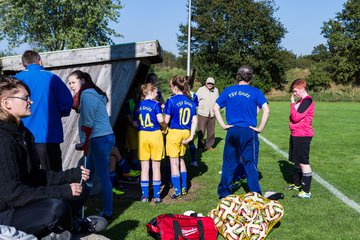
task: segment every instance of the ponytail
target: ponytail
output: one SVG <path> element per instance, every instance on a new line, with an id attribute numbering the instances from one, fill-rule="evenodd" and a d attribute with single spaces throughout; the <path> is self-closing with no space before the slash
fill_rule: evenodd
<path id="1" fill-rule="evenodd" d="M 147 84 L 142 84 L 140 87 L 140 95 L 142 100 L 145 99 L 145 98 L 148 94 L 156 89 L 157 88 L 153 85 L 155 84 L 149 83 L 145 83 Z"/>
<path id="2" fill-rule="evenodd" d="M 170 84 L 173 86 L 176 86 L 180 91 L 192 101 L 192 97 L 190 91 L 190 87 L 186 78 L 184 78 L 179 76 L 175 76 L 170 80 Z"/>

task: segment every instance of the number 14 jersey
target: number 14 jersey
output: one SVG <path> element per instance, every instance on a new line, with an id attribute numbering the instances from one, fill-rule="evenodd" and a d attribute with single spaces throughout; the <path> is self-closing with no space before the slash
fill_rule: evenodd
<path id="1" fill-rule="evenodd" d="M 159 102 L 152 100 L 148 99 L 146 100 L 142 100 L 139 104 L 135 111 L 133 121 L 138 121 L 139 127 L 139 131 L 155 131 L 160 129 L 160 124 L 158 123 L 157 116 L 158 114 L 162 114 L 161 107 Z"/>

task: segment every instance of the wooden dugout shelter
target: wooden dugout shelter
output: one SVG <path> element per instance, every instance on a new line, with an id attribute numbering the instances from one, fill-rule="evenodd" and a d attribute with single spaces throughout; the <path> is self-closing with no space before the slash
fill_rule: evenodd
<path id="1" fill-rule="evenodd" d="M 89 73 L 94 81 L 102 90 L 106 92 L 109 99 L 107 108 L 113 128 L 118 120 L 119 114 L 125 99 L 129 91 L 135 84 L 143 82 L 146 78 L 151 65 L 162 62 L 161 47 L 157 40 L 152 41 L 129 43 L 109 46 L 95 47 L 69 50 L 40 53 L 45 68 L 50 71 L 56 74 L 67 84 L 67 78 L 70 73 L 75 70 L 81 70 Z M 71 115 L 62 119 L 64 131 L 64 141 L 61 145 L 63 164 L 64 169 L 70 168 L 76 166 L 83 155 L 83 151 L 76 151 L 74 148 L 75 144 L 79 142 L 78 131 L 78 114 L 71 110 Z M 13 75 L 24 69 L 21 60 L 21 55 L 5 57 L 0 59 L 0 67 L 4 75 Z"/>

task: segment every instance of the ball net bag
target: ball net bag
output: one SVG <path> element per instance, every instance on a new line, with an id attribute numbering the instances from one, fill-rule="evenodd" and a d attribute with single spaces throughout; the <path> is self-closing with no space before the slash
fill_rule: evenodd
<path id="1" fill-rule="evenodd" d="M 284 207 L 277 201 L 268 199 L 255 192 L 250 192 L 243 195 L 230 195 L 222 199 L 216 208 L 211 211 L 209 215 L 213 220 L 221 235 L 228 240 L 260 240 L 265 239 L 274 225 L 280 221 L 284 214 Z"/>

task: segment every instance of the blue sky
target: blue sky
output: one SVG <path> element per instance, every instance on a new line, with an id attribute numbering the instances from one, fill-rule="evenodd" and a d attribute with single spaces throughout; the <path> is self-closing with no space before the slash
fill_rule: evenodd
<path id="1" fill-rule="evenodd" d="M 125 37 L 113 39 L 115 43 L 123 43 L 158 39 L 163 49 L 178 54 L 177 43 L 177 34 L 179 34 L 179 23 L 187 24 L 188 15 L 186 5 L 189 0 L 121 0 L 124 7 L 121 11 L 119 23 L 110 26 Z M 298 55 L 303 55 L 310 54 L 314 46 L 326 42 L 321 33 L 321 28 L 324 22 L 329 20 L 335 18 L 336 13 L 342 10 L 345 0 L 275 0 L 275 4 L 280 9 L 274 14 L 283 24 L 288 32 L 282 42 L 282 46 L 287 49 Z M 6 48 L 6 42 L 2 41 L 0 46 L 0 50 Z M 27 47 L 21 47 L 15 51 L 20 53 Z"/>

